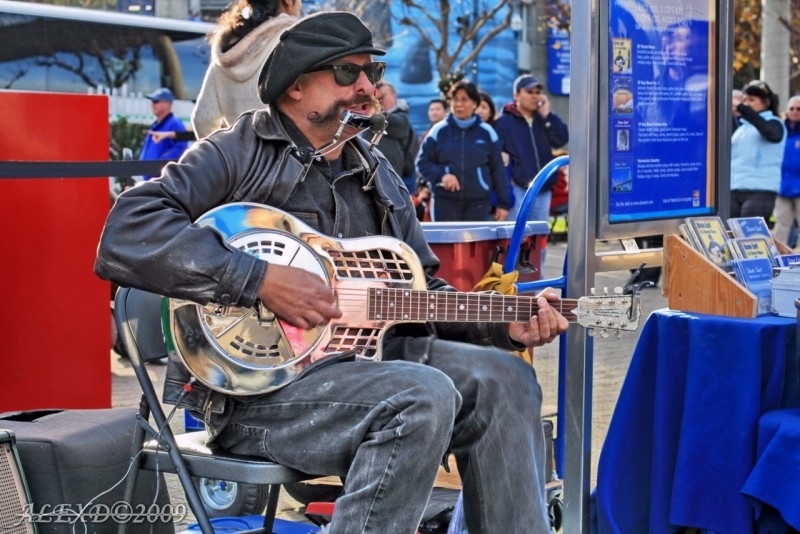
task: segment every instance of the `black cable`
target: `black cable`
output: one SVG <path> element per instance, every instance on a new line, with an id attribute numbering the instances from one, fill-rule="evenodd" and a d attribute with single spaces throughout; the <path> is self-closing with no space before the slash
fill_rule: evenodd
<path id="1" fill-rule="evenodd" d="M 170 160 L 153 160 L 131 161 L 78 161 L 0 161 L 0 179 L 9 178 L 81 178 L 119 176 L 133 176 L 142 175 L 157 176 L 161 174 L 162 169 Z"/>

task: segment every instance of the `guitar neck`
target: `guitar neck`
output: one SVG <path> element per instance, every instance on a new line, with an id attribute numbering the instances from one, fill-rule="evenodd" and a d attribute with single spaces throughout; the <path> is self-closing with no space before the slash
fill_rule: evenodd
<path id="1" fill-rule="evenodd" d="M 410 321 L 485 322 L 527 322 L 539 309 L 536 296 L 509 296 L 491 293 L 475 293 L 444 291 L 432 291 L 378 287 L 371 287 L 368 292 L 368 316 L 369 320 L 399 322 Z M 573 299 L 562 299 L 549 303 L 571 322 L 577 322 L 577 315 L 571 312 L 578 306 L 578 301 Z"/>

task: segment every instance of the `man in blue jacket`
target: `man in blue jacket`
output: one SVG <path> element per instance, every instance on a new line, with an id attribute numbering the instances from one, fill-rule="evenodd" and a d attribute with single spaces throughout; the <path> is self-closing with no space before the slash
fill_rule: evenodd
<path id="1" fill-rule="evenodd" d="M 178 141 L 174 138 L 164 137 L 159 141 L 155 140 L 151 132 L 182 132 L 186 130 L 182 122 L 173 115 L 171 108 L 174 97 L 173 93 L 167 88 L 161 88 L 146 96 L 152 103 L 152 107 L 156 120 L 150 127 L 141 151 L 140 160 L 165 160 L 178 159 L 188 147 L 188 141 Z M 144 176 L 144 180 L 149 180 L 152 176 Z"/>
<path id="2" fill-rule="evenodd" d="M 782 243 L 792 245 L 793 226 L 800 220 L 800 95 L 790 97 L 788 102 L 784 122 L 787 133 L 781 169 L 781 181 L 780 190 L 775 203 L 775 225 L 773 231 L 774 238 Z"/>
<path id="3" fill-rule="evenodd" d="M 514 101 L 503 108 L 503 112 L 493 125 L 502 143 L 503 151 L 508 154 L 513 193 L 516 203 L 508 213 L 508 220 L 515 220 L 529 185 L 540 169 L 553 159 L 552 150 L 564 146 L 568 141 L 568 130 L 566 125 L 558 115 L 551 112 L 547 95 L 543 91 L 543 87 L 536 77 L 526 74 L 518 77 L 513 84 Z M 554 173 L 540 191 L 529 212 L 528 220 L 548 221 L 549 217 L 551 191 L 557 180 L 557 173 Z"/>

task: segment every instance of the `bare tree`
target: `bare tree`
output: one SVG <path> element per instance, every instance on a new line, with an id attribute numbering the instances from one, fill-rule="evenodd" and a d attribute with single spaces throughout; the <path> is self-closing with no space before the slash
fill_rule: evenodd
<path id="1" fill-rule="evenodd" d="M 789 75 L 790 87 L 798 87 L 800 84 L 796 81 L 800 80 L 800 31 L 797 26 L 800 25 L 800 1 L 796 0 L 790 1 L 790 19 L 788 20 L 784 17 L 780 17 L 780 23 L 789 31 L 790 37 L 789 57 L 790 70 Z"/>
<path id="2" fill-rule="evenodd" d="M 359 15 L 370 27 L 379 42 L 392 42 L 392 23 L 409 28 L 434 52 L 434 63 L 441 80 L 452 80 L 461 77 L 468 66 L 477 59 L 482 49 L 496 36 L 510 26 L 516 0 L 440 0 L 436 3 L 419 0 L 393 0 L 400 3 L 399 16 L 395 17 L 391 14 L 391 0 L 328 0 L 322 7 L 326 9 L 347 10 Z M 453 26 L 458 28 L 458 37 L 454 39 L 450 30 Z"/>
<path id="3" fill-rule="evenodd" d="M 500 0 L 494 3 L 473 1 L 480 6 L 472 10 L 473 16 L 463 14 L 457 19 L 461 28 L 458 39 L 451 43 L 450 38 L 452 7 L 449 0 L 440 0 L 438 12 L 417 0 L 401 0 L 403 16 L 398 23 L 415 29 L 423 40 L 434 52 L 436 69 L 441 77 L 464 71 L 468 65 L 475 61 L 483 48 L 496 36 L 510 26 L 514 5 L 514 0 Z M 436 35 L 426 34 L 422 20 L 427 21 L 436 28 Z M 481 33 L 496 16 L 504 12 L 503 18 L 496 25 Z"/>

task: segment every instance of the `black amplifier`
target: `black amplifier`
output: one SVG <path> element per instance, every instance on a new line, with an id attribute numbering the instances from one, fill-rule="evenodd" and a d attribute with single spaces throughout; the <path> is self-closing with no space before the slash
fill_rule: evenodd
<path id="1" fill-rule="evenodd" d="M 136 411 L 132 408 L 86 410 L 43 410 L 0 413 L 0 430 L 9 430 L 16 436 L 16 447 L 30 494 L 30 503 L 24 508 L 23 523 L 34 522 L 40 534 L 70 534 L 74 532 L 98 534 L 116 532 L 121 521 L 130 522 L 129 532 L 174 533 L 173 514 L 163 473 L 157 478 L 154 472 L 140 470 L 133 502 L 124 503 L 124 478 L 130 463 L 132 438 L 136 423 Z"/>

